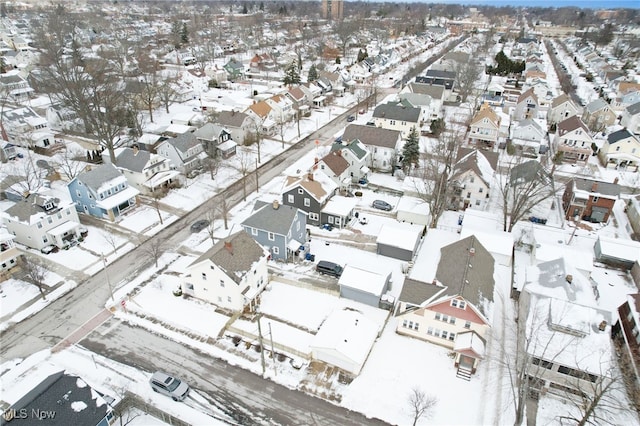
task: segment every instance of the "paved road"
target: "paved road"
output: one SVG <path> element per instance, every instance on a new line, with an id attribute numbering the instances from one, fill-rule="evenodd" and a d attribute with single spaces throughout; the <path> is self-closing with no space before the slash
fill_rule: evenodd
<path id="1" fill-rule="evenodd" d="M 282 386 L 265 379 L 256 374 L 201 353 L 182 344 L 139 328 L 122 323 L 113 328 L 113 323 L 118 321 L 113 318 L 100 326 L 79 344 L 89 350 L 119 362 L 150 373 L 158 369 L 177 374 L 183 378 L 201 394 L 206 394 L 208 400 L 213 401 L 218 408 L 241 425 L 271 424 L 278 425 L 385 425 L 382 421 L 369 419 L 361 414 L 336 406 L 328 402 Z"/>

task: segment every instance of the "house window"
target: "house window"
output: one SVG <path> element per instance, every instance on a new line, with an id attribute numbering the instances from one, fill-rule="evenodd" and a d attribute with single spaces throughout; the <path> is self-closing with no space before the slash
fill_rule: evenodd
<path id="1" fill-rule="evenodd" d="M 258 235 L 258 229 L 256 228 L 251 228 L 251 234 L 254 235 Z"/>
<path id="2" fill-rule="evenodd" d="M 467 192 L 466 198 L 470 198 L 471 196 L 471 192 Z"/>
<path id="3" fill-rule="evenodd" d="M 310 220 L 315 221 L 319 220 L 319 215 L 317 213 L 309 212 L 309 218 Z"/>
<path id="4" fill-rule="evenodd" d="M 47 222 L 50 224 L 52 224 L 52 219 L 51 217 L 47 217 Z"/>
<path id="5" fill-rule="evenodd" d="M 76 193 L 77 197 L 81 197 L 81 194 L 79 190 L 76 190 Z"/>
<path id="6" fill-rule="evenodd" d="M 403 328 L 407 328 L 408 324 L 408 321 L 407 320 L 403 320 L 402 326 Z"/>
<path id="7" fill-rule="evenodd" d="M 279 255 L 279 247 L 275 246 L 273 248 L 272 246 L 273 253 L 277 255 L 278 253 Z"/>
<path id="8" fill-rule="evenodd" d="M 593 203 L 597 203 L 599 201 L 599 197 L 598 196 L 594 196 L 592 200 Z"/>
<path id="9" fill-rule="evenodd" d="M 214 265 L 210 265 L 210 269 L 212 270 L 216 269 L 214 267 Z"/>
<path id="10" fill-rule="evenodd" d="M 227 296 L 227 302 L 231 303 L 232 301 L 231 296 Z"/>
<path id="11" fill-rule="evenodd" d="M 436 313 L 435 315 L 435 319 L 437 320 L 441 320 L 441 315 L 440 313 Z"/>
<path id="12" fill-rule="evenodd" d="M 465 321 L 464 328 L 469 329 L 470 329 L 471 323 L 470 321 Z"/>
<path id="13" fill-rule="evenodd" d="M 295 199 L 294 195 L 292 194 L 288 194 L 287 197 L 287 202 L 291 204 L 293 204 Z"/>
<path id="14" fill-rule="evenodd" d="M 43 226 L 41 222 L 38 222 L 37 226 L 39 230 L 40 229 L 43 227 Z"/>
<path id="15" fill-rule="evenodd" d="M 449 323 L 451 324 L 455 324 L 456 320 L 456 318 L 454 317 L 449 317 Z"/>
<path id="16" fill-rule="evenodd" d="M 474 177 L 470 177 L 470 183 L 474 183 Z"/>
<path id="17" fill-rule="evenodd" d="M 475 203 L 476 206 L 480 206 L 480 204 L 481 204 L 479 200 L 476 200 Z"/>
<path id="18" fill-rule="evenodd" d="M 433 327 L 428 327 L 427 332 L 428 335 L 432 335 L 434 334 L 434 330 Z"/>
<path id="19" fill-rule="evenodd" d="M 477 192 L 482 193 L 483 192 L 483 188 L 479 188 L 479 191 Z"/>
<path id="20" fill-rule="evenodd" d="M 219 296 L 218 298 L 218 302 L 221 303 L 222 301 L 222 297 Z"/>
<path id="21" fill-rule="evenodd" d="M 270 232 L 268 232 L 268 238 L 270 241 L 274 241 L 275 240 L 275 236 L 274 233 Z"/>
<path id="22" fill-rule="evenodd" d="M 62 215 L 59 211 L 59 213 L 56 214 L 58 215 L 56 215 L 58 219 L 62 219 Z"/>
<path id="23" fill-rule="evenodd" d="M 548 361 L 546 361 L 536 357 L 535 356 L 532 360 L 533 365 L 537 365 L 547 369 L 552 369 L 553 365 L 553 363 Z"/>
<path id="24" fill-rule="evenodd" d="M 449 339 L 450 341 L 454 341 L 455 339 L 456 334 L 452 332 L 452 333 L 449 334 Z"/>
<path id="25" fill-rule="evenodd" d="M 440 336 L 444 339 L 447 339 L 448 337 L 448 332 L 446 331 L 442 331 L 442 336 Z"/>
<path id="26" fill-rule="evenodd" d="M 310 205 L 310 199 L 308 198 L 304 198 L 304 202 L 303 203 L 305 207 L 309 207 Z"/>
<path id="27" fill-rule="evenodd" d="M 206 273 L 202 273 L 201 276 L 202 280 L 206 280 L 207 278 Z"/>
<path id="28" fill-rule="evenodd" d="M 194 285 L 191 283 L 187 283 L 186 286 L 187 289 L 190 290 L 194 290 Z"/>
<path id="29" fill-rule="evenodd" d="M 220 285 L 223 289 L 225 286 L 224 279 L 223 281 L 221 278 L 220 283 Z"/>
<path id="30" fill-rule="evenodd" d="M 303 194 L 303 189 L 301 188 L 298 189 L 298 194 Z"/>

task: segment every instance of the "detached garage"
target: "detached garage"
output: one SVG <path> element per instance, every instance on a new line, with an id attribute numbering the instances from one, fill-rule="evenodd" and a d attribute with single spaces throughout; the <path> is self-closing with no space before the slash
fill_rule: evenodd
<path id="1" fill-rule="evenodd" d="M 359 312 L 354 310 L 333 311 L 326 319 L 310 345 L 313 359 L 321 361 L 339 368 L 354 375 L 358 375 L 362 368 L 378 335 L 378 326 L 372 321 Z"/>
<path id="2" fill-rule="evenodd" d="M 378 254 L 406 261 L 412 260 L 415 254 L 421 238 L 424 229 L 424 225 L 415 225 L 404 223 L 398 223 L 396 224 L 383 226 L 376 241 Z"/>
<path id="3" fill-rule="evenodd" d="M 344 269 L 338 282 L 340 289 L 340 296 L 352 300 L 378 308 L 380 304 L 381 297 L 389 288 L 391 276 L 391 272 L 384 274 L 378 273 L 348 265 Z"/>

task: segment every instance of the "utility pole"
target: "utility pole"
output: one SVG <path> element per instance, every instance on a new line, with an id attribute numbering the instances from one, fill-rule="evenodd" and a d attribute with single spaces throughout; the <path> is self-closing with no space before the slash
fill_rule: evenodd
<path id="1" fill-rule="evenodd" d="M 277 376 L 276 362 L 275 358 L 275 354 L 274 349 L 272 332 L 271 327 L 271 323 L 269 321 L 269 329 L 271 348 L 271 357 L 273 361 L 274 371 L 274 376 Z"/>
<path id="2" fill-rule="evenodd" d="M 255 171 L 256 183 L 256 193 L 260 192 L 259 191 L 259 187 L 258 172 L 258 161 L 256 158 L 256 167 Z"/>
<path id="3" fill-rule="evenodd" d="M 265 370 L 264 348 L 263 343 L 263 338 L 261 328 L 261 320 L 262 316 L 259 312 L 257 316 L 258 318 L 258 327 L 260 350 L 261 357 L 262 375 L 264 376 L 266 371 Z"/>

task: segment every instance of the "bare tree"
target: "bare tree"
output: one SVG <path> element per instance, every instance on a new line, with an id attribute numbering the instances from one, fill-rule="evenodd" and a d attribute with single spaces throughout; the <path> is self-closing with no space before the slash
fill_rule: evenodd
<path id="1" fill-rule="evenodd" d="M 157 238 L 152 238 L 148 240 L 143 242 L 140 240 L 139 245 L 142 249 L 144 254 L 150 259 L 153 260 L 156 268 L 158 267 L 158 263 L 160 258 L 167 248 L 165 244 L 165 241 Z"/>
<path id="2" fill-rule="evenodd" d="M 457 78 L 458 94 L 459 92 L 461 102 L 466 102 L 468 97 L 473 93 L 481 74 L 481 70 L 474 56 L 471 54 L 465 62 L 456 62 L 454 69 Z"/>
<path id="3" fill-rule="evenodd" d="M 237 157 L 238 159 L 238 163 L 235 169 L 242 174 L 243 201 L 246 201 L 247 191 L 247 176 L 252 169 L 254 161 L 249 153 L 245 151 L 241 151 Z"/>
<path id="4" fill-rule="evenodd" d="M 212 242 L 212 244 L 215 244 L 215 222 L 218 218 L 218 213 L 219 215 L 218 209 L 214 207 L 207 210 L 205 217 L 209 223 L 206 228 L 207 235 L 208 235 Z"/>
<path id="5" fill-rule="evenodd" d="M 339 41 L 343 57 L 346 59 L 347 49 L 349 42 L 354 38 L 354 34 L 357 30 L 357 23 L 350 21 L 341 20 L 336 24 L 334 28 L 334 32 Z"/>
<path id="6" fill-rule="evenodd" d="M 534 160 L 523 162 L 521 157 L 517 157 L 507 167 L 505 173 L 498 174 L 498 188 L 501 198 L 503 218 L 503 230 L 511 232 L 516 223 L 524 218 L 533 208 L 554 195 L 552 176 L 546 171 L 538 161 Z"/>
<path id="7" fill-rule="evenodd" d="M 146 109 L 149 114 L 149 120 L 153 123 L 153 111 L 156 105 L 156 103 L 160 98 L 160 94 L 162 83 L 162 79 L 160 73 L 160 66 L 157 60 L 145 54 L 140 56 L 138 61 L 141 74 L 137 80 L 138 90 L 137 94 L 140 100 L 140 102 Z"/>
<path id="8" fill-rule="evenodd" d="M 434 408 L 438 401 L 436 397 L 427 394 L 418 387 L 414 387 L 408 397 L 408 403 L 413 420 L 412 426 L 415 426 L 420 418 L 429 417 L 433 408 Z"/>
<path id="9" fill-rule="evenodd" d="M 74 149 L 65 145 L 65 149 L 52 158 L 52 166 L 59 171 L 70 181 L 74 179 L 79 174 L 84 171 L 87 166 L 86 162 L 82 161 L 85 157 L 83 152 L 79 149 Z"/>
<path id="10" fill-rule="evenodd" d="M 5 169 L 9 175 L 17 176 L 22 179 L 16 179 L 15 183 L 11 189 L 19 195 L 23 196 L 30 193 L 36 192 L 44 186 L 44 182 L 48 173 L 48 170 L 44 168 L 38 167 L 32 151 L 27 150 L 26 157 L 17 162 L 7 165 Z"/>
<path id="11" fill-rule="evenodd" d="M 226 197 L 222 197 L 219 204 L 218 203 L 217 209 L 220 215 L 220 216 L 223 220 L 224 225 L 224 229 L 227 230 L 229 229 L 228 225 L 229 207 Z"/>
<path id="12" fill-rule="evenodd" d="M 156 211 L 161 225 L 163 224 L 162 211 L 161 213 L 160 204 L 160 199 L 162 198 L 163 194 L 163 190 L 161 189 L 155 189 L 151 194 L 151 195 L 153 202 L 153 206 Z"/>
<path id="13" fill-rule="evenodd" d="M 114 255 L 117 252 L 118 240 L 115 235 L 111 232 L 105 232 L 101 231 L 100 233 L 101 237 L 113 248 Z"/>
<path id="14" fill-rule="evenodd" d="M 46 300 L 45 294 L 45 290 L 47 287 L 45 283 L 46 278 L 49 273 L 47 269 L 41 261 L 36 259 L 32 259 L 26 256 L 23 263 L 22 268 L 24 275 L 25 280 L 35 285 L 38 289 L 40 293 L 43 300 Z"/>
<path id="15" fill-rule="evenodd" d="M 160 100 L 164 106 L 167 114 L 169 111 L 169 107 L 177 98 L 176 84 L 178 80 L 177 76 L 175 77 L 165 77 L 160 83 L 158 90 L 158 96 Z"/>

